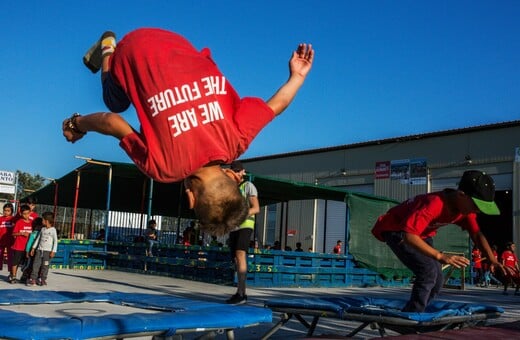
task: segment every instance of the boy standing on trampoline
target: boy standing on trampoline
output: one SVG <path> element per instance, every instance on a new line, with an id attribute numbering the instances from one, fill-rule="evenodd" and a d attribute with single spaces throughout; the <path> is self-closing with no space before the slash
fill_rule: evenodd
<path id="1" fill-rule="evenodd" d="M 225 234 L 243 222 L 247 215 L 247 206 L 234 181 L 224 174 L 219 164 L 229 164 L 243 153 L 262 128 L 289 105 L 302 85 L 313 63 L 314 51 L 310 45 L 300 44 L 292 54 L 289 63 L 289 78 L 270 99 L 265 102 L 258 98 L 240 98 L 228 81 L 217 68 L 207 48 L 199 52 L 183 37 L 175 33 L 159 29 L 137 29 L 124 37 L 116 46 L 114 33 L 106 31 L 101 38 L 89 51 L 83 61 L 93 72 L 102 69 L 103 97 L 106 105 L 113 112 L 101 112 L 83 116 L 76 114 L 63 121 L 63 134 L 67 141 L 74 143 L 90 131 L 113 136 L 119 139 L 119 144 L 143 173 L 160 182 L 175 182 L 184 179 L 190 208 L 193 208 L 203 227 L 209 234 L 220 235 Z M 136 131 L 117 112 L 125 111 L 130 105 L 134 104 L 140 124 L 140 131 Z"/>
<path id="2" fill-rule="evenodd" d="M 450 224 L 455 224 L 468 232 L 474 244 L 480 248 L 494 267 L 504 272 L 503 266 L 496 259 L 485 237 L 480 230 L 477 221 L 476 213 L 481 212 L 488 215 L 499 215 L 500 211 L 494 201 L 495 187 L 493 179 L 488 175 L 480 171 L 464 171 L 457 190 L 451 189 L 420 195 L 392 208 L 385 214 L 379 217 L 372 231 L 375 237 L 387 244 L 403 264 L 407 266 L 415 275 L 415 279 L 410 299 L 402 311 L 407 312 L 423 312 L 430 301 L 434 299 L 439 292 L 443 284 L 443 277 L 441 264 L 448 264 L 458 268 L 465 267 L 471 262 L 463 256 L 449 255 L 434 248 L 432 238 L 440 227 Z"/>

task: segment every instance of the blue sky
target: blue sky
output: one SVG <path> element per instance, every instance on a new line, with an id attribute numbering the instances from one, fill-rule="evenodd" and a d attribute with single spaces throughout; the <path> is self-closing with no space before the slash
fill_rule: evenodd
<path id="1" fill-rule="evenodd" d="M 31 1 L 1 1 L 0 6 L 0 31 L 2 46 L 0 61 L 1 126 L 3 147 L 0 170 L 18 170 L 57 179 L 84 162 L 73 157 L 78 155 L 111 161 L 130 162 L 115 139 L 91 133 L 74 145 L 67 143 L 61 135 L 61 121 L 74 112 L 87 113 L 107 110 L 102 102 L 99 74 L 94 75 L 82 65 L 81 57 L 104 30 L 110 29 L 120 36 L 138 27 L 158 27 L 175 31 L 185 36 L 198 48 L 209 47 L 217 64 L 241 96 L 255 96 L 268 99 L 288 77 L 287 61 L 298 42 L 312 43 L 316 51 L 314 67 L 292 105 L 261 132 L 243 158 L 262 156 L 520 119 L 520 1 L 376 1 L 316 0 L 282 1 L 278 0 L 218 1 L 64 1 Z M 134 111 L 129 110 L 123 114 L 134 126 L 138 126 Z"/>

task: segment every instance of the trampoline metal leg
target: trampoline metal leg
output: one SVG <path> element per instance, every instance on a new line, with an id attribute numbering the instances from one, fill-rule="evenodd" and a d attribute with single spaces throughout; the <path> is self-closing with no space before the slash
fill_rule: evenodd
<path id="1" fill-rule="evenodd" d="M 369 325 L 369 322 L 363 322 L 362 324 L 345 336 L 348 337 L 352 337 L 362 330 L 368 325 Z"/>
<path id="2" fill-rule="evenodd" d="M 293 314 L 291 313 L 283 313 L 279 322 L 274 325 L 270 330 L 261 337 L 261 340 L 266 340 L 268 339 L 275 333 L 286 323 L 292 318 Z"/>
<path id="3" fill-rule="evenodd" d="M 378 330 L 381 337 L 385 337 L 387 335 L 385 330 L 384 326 L 383 326 L 376 322 L 373 322 L 371 325 L 372 328 L 374 329 L 374 328 Z"/>
<path id="4" fill-rule="evenodd" d="M 308 329 L 312 326 L 299 314 L 294 314 L 294 317 L 298 320 L 299 320 L 302 325 L 303 325 Z"/>
<path id="5" fill-rule="evenodd" d="M 226 335 L 228 340 L 234 340 L 235 338 L 234 334 L 234 330 L 233 329 L 229 329 L 227 330 L 226 331 Z"/>
<path id="6" fill-rule="evenodd" d="M 311 324 L 309 328 L 308 326 L 308 331 L 307 336 L 312 336 L 318 322 L 320 318 L 319 316 L 314 316 L 312 323 Z"/>

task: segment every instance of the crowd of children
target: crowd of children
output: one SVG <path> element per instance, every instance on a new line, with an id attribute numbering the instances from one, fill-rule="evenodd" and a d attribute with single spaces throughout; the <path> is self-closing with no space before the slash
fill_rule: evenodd
<path id="1" fill-rule="evenodd" d="M 47 278 L 50 261 L 54 256 L 57 250 L 58 240 L 56 229 L 54 227 L 54 214 L 51 212 L 44 212 L 40 218 L 35 211 L 35 204 L 31 202 L 28 204 L 21 204 L 16 214 L 14 212 L 14 206 L 10 203 L 5 203 L 3 207 L 3 213 L 0 217 L 0 270 L 3 270 L 3 264 L 6 259 L 7 264 L 8 274 L 7 281 L 12 284 L 19 282 L 24 283 L 29 286 L 34 286 L 37 284 L 43 286 L 47 284 Z M 20 279 L 17 278 L 20 271 Z"/>
<path id="2" fill-rule="evenodd" d="M 515 289 L 514 295 L 520 295 L 520 267 L 515 252 L 515 244 L 512 242 L 507 242 L 505 246 L 504 250 L 499 256 L 495 244 L 492 248 L 493 254 L 496 260 L 504 266 L 509 268 L 510 270 L 508 274 L 504 275 L 500 272 L 495 270 L 486 257 L 482 257 L 481 251 L 476 247 L 473 248 L 472 253 L 472 261 L 474 284 L 483 287 L 489 287 L 493 285 L 499 286 L 503 285 L 503 294 L 508 295 L 508 287 L 514 287 Z"/>

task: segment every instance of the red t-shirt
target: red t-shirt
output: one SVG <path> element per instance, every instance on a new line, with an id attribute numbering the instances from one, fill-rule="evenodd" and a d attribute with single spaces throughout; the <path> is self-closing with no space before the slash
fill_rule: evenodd
<path id="1" fill-rule="evenodd" d="M 14 217 L 12 216 L 0 216 L 0 246 L 5 247 L 6 247 L 11 245 L 13 240 L 11 235 L 14 225 Z"/>
<path id="2" fill-rule="evenodd" d="M 479 249 L 475 249 L 473 250 L 472 251 L 472 260 L 474 264 L 473 265 L 475 269 L 481 269 L 482 267 L 482 259 L 481 252 Z"/>
<path id="3" fill-rule="evenodd" d="M 503 261 L 504 265 L 510 267 L 515 268 L 516 264 L 518 261 L 516 255 L 512 252 L 508 250 L 507 250 L 502 253 L 501 258 Z"/>
<path id="4" fill-rule="evenodd" d="M 24 219 L 18 219 L 15 224 L 13 231 L 13 233 L 24 232 L 32 233 L 32 220 L 25 221 Z M 28 240 L 28 236 L 24 236 L 18 235 L 19 236 L 15 236 L 14 242 L 11 248 L 14 250 L 23 251 L 25 251 L 26 245 Z"/>
<path id="5" fill-rule="evenodd" d="M 381 241 L 384 241 L 382 233 L 386 231 L 402 231 L 420 236 L 423 239 L 434 236 L 437 232 L 438 228 L 450 224 L 455 224 L 466 230 L 472 235 L 480 231 L 476 218 L 476 214 L 472 213 L 465 215 L 458 213 L 453 213 L 447 208 L 445 200 L 445 191 L 419 195 L 392 208 L 385 214 L 379 217 L 372 231 L 375 237 Z"/>
<path id="6" fill-rule="evenodd" d="M 336 245 L 335 247 L 334 245 L 333 252 L 335 254 L 340 254 L 341 252 L 341 245 Z"/>
<path id="7" fill-rule="evenodd" d="M 265 125 L 274 118 L 274 112 L 260 98 L 245 98 L 241 99 L 210 57 L 210 52 L 207 48 L 199 52 L 183 37 L 175 33 L 159 29 L 138 29 L 126 35 L 119 43 L 111 59 L 111 73 L 115 82 L 121 86 L 135 107 L 141 127 L 140 132 L 135 132 L 123 138 L 119 143 L 141 171 L 159 182 L 170 182 L 182 180 L 204 165 L 214 161 L 229 163 L 243 154 L 253 139 Z"/>
<path id="8" fill-rule="evenodd" d="M 38 213 L 37 213 L 33 211 L 31 211 L 29 218 L 29 219 L 33 221 L 37 218 L 39 217 Z"/>

